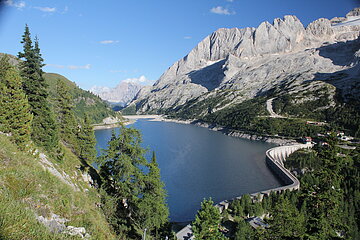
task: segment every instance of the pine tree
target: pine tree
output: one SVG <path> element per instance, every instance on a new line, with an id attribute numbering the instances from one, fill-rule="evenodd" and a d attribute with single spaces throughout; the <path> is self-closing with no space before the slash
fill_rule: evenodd
<path id="1" fill-rule="evenodd" d="M 151 161 L 148 165 L 149 173 L 145 177 L 144 181 L 145 187 L 143 191 L 143 196 L 139 200 L 138 209 L 136 212 L 136 219 L 141 229 L 146 229 L 149 231 L 155 230 L 155 234 L 156 238 L 157 232 L 168 220 L 169 211 L 166 202 L 166 192 L 164 189 L 165 185 L 160 178 L 160 170 L 157 163 L 156 158 L 155 151 L 153 154 Z"/>
<path id="2" fill-rule="evenodd" d="M 167 220 L 168 212 L 164 199 L 166 195 L 163 188 L 163 184 L 160 180 L 160 175 L 155 156 L 149 164 L 145 157 L 146 151 L 140 145 L 142 141 L 140 132 L 135 129 L 122 127 L 118 137 L 114 131 L 108 144 L 108 148 L 98 160 L 100 171 L 103 181 L 102 187 L 111 197 L 113 203 L 116 198 L 116 212 L 108 215 L 112 218 L 110 220 L 117 232 L 127 232 L 127 235 L 136 238 L 141 237 L 145 230 L 150 234 L 160 227 Z M 150 171 L 146 174 L 146 170 Z"/>
<path id="3" fill-rule="evenodd" d="M 209 201 L 205 199 L 201 204 L 201 208 L 198 212 L 192 226 L 193 233 L 195 237 L 195 239 L 200 240 L 214 240 L 225 239 L 224 235 L 219 231 L 219 227 L 221 222 L 221 215 L 219 209 L 213 206 L 213 202 L 210 197 Z"/>
<path id="4" fill-rule="evenodd" d="M 265 231 L 266 239 L 285 239 L 283 240 L 290 239 L 288 240 L 297 239 L 303 239 L 305 234 L 305 217 L 297 209 L 295 204 L 292 204 L 288 198 L 284 197 L 284 194 L 282 194 L 276 204 L 272 212 L 272 218 L 270 221 L 270 228 Z"/>
<path id="5" fill-rule="evenodd" d="M 79 148 L 77 138 L 77 124 L 73 109 L 74 109 L 72 96 L 69 92 L 69 87 L 62 81 L 58 78 L 56 85 L 57 95 L 56 102 L 56 106 L 57 118 L 59 127 L 59 131 L 61 139 L 68 145 L 73 148 L 74 152 L 79 152 Z M 90 131 L 84 134 L 94 135 Z M 88 129 L 86 126 L 85 128 L 87 131 Z M 95 158 L 92 158 L 91 161 Z"/>
<path id="6" fill-rule="evenodd" d="M 30 143 L 30 136 L 32 116 L 30 112 L 30 107 L 27 99 L 22 89 L 22 80 L 19 74 L 17 69 L 9 63 L 9 59 L 6 55 L 1 58 L 0 63 L 0 131 L 6 132 L 12 134 L 12 138 L 17 145 L 21 148 L 19 149 L 24 149 L 26 145 Z"/>
<path id="7" fill-rule="evenodd" d="M 255 233 L 253 229 L 252 228 L 249 223 L 245 222 L 245 220 L 241 219 L 237 226 L 237 227 L 234 239 L 237 240 L 250 240 L 254 239 Z"/>
<path id="8" fill-rule="evenodd" d="M 41 57 L 38 40 L 35 41 L 35 48 L 33 47 L 29 29 L 30 28 L 26 25 L 24 34 L 21 42 L 23 45 L 23 52 L 18 53 L 18 57 L 24 60 L 20 64 L 21 75 L 23 79 L 23 89 L 28 99 L 30 106 L 31 113 L 33 114 L 32 129 L 31 137 L 35 143 L 46 148 L 46 149 L 54 152 L 53 148 L 58 149 L 58 132 L 54 115 L 51 110 L 47 99 L 48 95 L 47 90 L 47 86 L 43 77 L 42 74 L 43 59 Z"/>
<path id="9" fill-rule="evenodd" d="M 93 128 L 91 125 L 90 120 L 87 114 L 85 114 L 84 121 L 79 131 L 78 132 L 78 155 L 82 162 L 85 167 L 89 166 L 89 164 L 91 164 L 95 161 L 97 153 L 96 148 L 96 141 Z"/>

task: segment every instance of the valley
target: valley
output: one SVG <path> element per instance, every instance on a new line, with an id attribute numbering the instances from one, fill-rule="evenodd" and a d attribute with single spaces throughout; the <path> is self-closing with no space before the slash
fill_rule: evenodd
<path id="1" fill-rule="evenodd" d="M 310 3 L 285 3 L 278 9 L 264 1 L 259 5 L 249 1 L 252 11 L 245 10 L 248 5 L 239 6 L 240 2 L 227 0 L 215 7 L 206 1 L 156 4 L 111 1 L 107 4 L 96 5 L 81 1 L 51 4 L 57 7 L 47 7 L 37 0 L 31 6 L 25 1 L 0 1 L 0 12 L 15 14 L 4 25 L 0 58 L 0 239 L 149 239 L 195 240 L 334 239 L 360 239 L 360 7 L 328 2 L 321 0 Z M 336 14 L 347 11 L 342 17 L 329 14 L 331 3 L 339 8 Z M 19 34 L 20 25 L 25 27 L 23 35 Z"/>

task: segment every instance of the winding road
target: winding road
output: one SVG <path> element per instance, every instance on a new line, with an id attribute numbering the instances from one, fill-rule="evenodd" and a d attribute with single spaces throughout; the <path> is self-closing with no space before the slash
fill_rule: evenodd
<path id="1" fill-rule="evenodd" d="M 275 118 L 284 118 L 286 117 L 277 114 L 273 111 L 273 107 L 272 103 L 274 99 L 275 98 L 270 98 L 272 99 L 268 99 L 266 102 L 266 108 L 269 113 L 270 113 L 270 117 Z"/>

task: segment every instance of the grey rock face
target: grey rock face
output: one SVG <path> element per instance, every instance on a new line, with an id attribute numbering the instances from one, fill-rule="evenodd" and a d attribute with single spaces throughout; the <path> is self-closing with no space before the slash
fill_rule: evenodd
<path id="1" fill-rule="evenodd" d="M 360 16 L 360 8 L 356 8 L 352 10 L 346 15 L 347 18 L 355 16 Z"/>
<path id="2" fill-rule="evenodd" d="M 113 103 L 120 103 L 124 105 L 128 103 L 133 100 L 136 95 L 142 87 L 140 84 L 129 82 L 122 82 L 119 84 L 114 88 L 102 87 L 94 86 L 94 87 L 90 89 L 90 91 L 104 100 Z"/>
<path id="3" fill-rule="evenodd" d="M 269 90 L 284 83 L 299 84 L 303 82 L 324 77 L 319 73 L 326 73 L 330 74 L 341 71 L 346 71 L 359 63 L 354 60 L 354 54 L 359 48 L 358 41 L 360 26 L 352 21 L 351 25 L 345 23 L 354 16 L 358 16 L 359 9 L 355 9 L 344 18 L 330 20 L 322 18 L 311 23 L 305 28 L 298 18 L 294 16 L 286 16 L 282 19 L 276 18 L 273 23 L 263 22 L 257 28 L 231 29 L 219 29 L 199 43 L 189 54 L 172 65 L 151 88 L 137 95 L 133 104 L 136 104 L 139 113 L 177 107 L 190 100 L 212 91 L 231 89 L 240 91 L 244 100 L 265 93 Z M 339 87 L 345 86 L 339 83 Z M 338 52 L 339 46 L 342 50 Z"/>

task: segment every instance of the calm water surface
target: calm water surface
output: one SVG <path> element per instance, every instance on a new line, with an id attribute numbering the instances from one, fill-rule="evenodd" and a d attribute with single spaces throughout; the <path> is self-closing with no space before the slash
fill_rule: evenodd
<path id="1" fill-rule="evenodd" d="M 256 192 L 282 185 L 267 167 L 265 161 L 265 151 L 274 145 L 268 143 L 251 141 L 227 136 L 219 132 L 211 131 L 205 128 L 189 125 L 167 122 L 155 122 L 144 120 L 139 120 L 131 126 L 140 130 L 143 135 L 143 146 L 155 151 L 161 172 L 161 177 L 165 184 L 168 195 L 167 201 L 170 209 L 170 221 L 185 221 L 192 220 L 200 206 L 201 201 L 205 198 L 212 197 L 215 203 L 248 193 Z M 111 129 L 94 131 L 97 141 L 97 150 L 107 148 L 107 143 L 111 136 Z"/>

